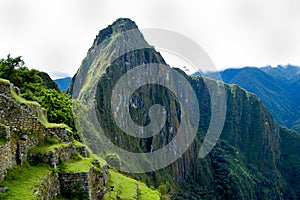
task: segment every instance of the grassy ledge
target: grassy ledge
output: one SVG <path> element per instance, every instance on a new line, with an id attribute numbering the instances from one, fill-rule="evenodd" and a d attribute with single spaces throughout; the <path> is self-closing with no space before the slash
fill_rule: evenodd
<path id="1" fill-rule="evenodd" d="M 43 142 L 36 146 L 30 149 L 30 153 L 36 154 L 39 153 L 46 153 L 52 151 L 56 149 L 60 149 L 59 148 L 68 146 L 71 144 L 65 143 L 61 143 L 58 141 L 54 139 L 50 139 L 43 141 Z"/>
<path id="2" fill-rule="evenodd" d="M 44 115 L 42 114 L 40 118 L 39 119 L 46 128 L 66 128 L 70 130 L 72 129 L 70 128 L 65 124 L 59 123 L 54 123 L 48 122 L 48 121 Z"/>
<path id="3" fill-rule="evenodd" d="M 92 163 L 95 161 L 95 158 L 92 157 L 86 158 L 79 155 L 75 155 L 68 161 L 70 162 L 64 163 L 60 163 L 60 165 L 59 167 L 61 172 L 70 172 L 77 173 L 86 172 L 90 170 L 93 165 Z"/>
<path id="4" fill-rule="evenodd" d="M 0 78 L 0 82 L 3 83 L 7 84 L 8 86 L 10 83 L 10 81 L 9 80 Z"/>
<path id="5" fill-rule="evenodd" d="M 86 146 L 84 144 L 76 140 L 73 140 L 72 143 L 73 146 Z"/>
<path id="6" fill-rule="evenodd" d="M 11 89 L 11 94 L 12 98 L 19 102 L 24 104 L 29 105 L 31 104 L 32 105 L 40 106 L 40 104 L 34 101 L 29 101 L 18 95 Z"/>
<path id="7" fill-rule="evenodd" d="M 160 193 L 147 187 L 146 184 L 133 179 L 119 173 L 114 170 L 109 170 L 110 174 L 110 178 L 107 186 L 110 190 L 104 195 L 103 200 L 112 200 L 116 199 L 127 200 L 132 200 L 136 199 L 137 192 L 136 190 L 138 184 L 138 191 L 139 199 L 144 200 L 159 200 L 160 198 Z M 111 186 L 114 186 L 113 190 L 110 189 Z"/>

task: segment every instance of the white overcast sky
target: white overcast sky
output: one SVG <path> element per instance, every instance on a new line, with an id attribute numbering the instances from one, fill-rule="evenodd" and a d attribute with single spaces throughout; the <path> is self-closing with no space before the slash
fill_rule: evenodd
<path id="1" fill-rule="evenodd" d="M 193 40 L 203 48 L 211 58 L 219 70 L 230 67 L 275 65 L 291 63 L 300 66 L 300 0 L 186 0 L 81 0 L 0 0 L 0 57 L 4 57 L 8 54 L 15 56 L 22 56 L 27 66 L 48 72 L 56 79 L 55 72 L 63 72 L 72 75 L 76 72 L 92 43 L 97 33 L 118 18 L 123 17 L 131 18 L 141 28 L 162 28 L 172 30 L 185 35 Z M 179 60 L 166 57 L 168 64 L 177 66 L 182 64 Z"/>

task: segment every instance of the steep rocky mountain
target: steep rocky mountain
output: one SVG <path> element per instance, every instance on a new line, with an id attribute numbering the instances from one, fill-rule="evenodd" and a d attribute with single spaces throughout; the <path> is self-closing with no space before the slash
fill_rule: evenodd
<path id="1" fill-rule="evenodd" d="M 203 77 L 190 77 L 178 69 L 173 69 L 185 77 L 195 92 L 198 102 L 200 118 L 198 131 L 195 139 L 184 154 L 169 166 L 153 172 L 130 174 L 132 176 L 158 188 L 165 196 L 174 199 L 300 199 L 300 180 L 299 176 L 300 168 L 300 161 L 297 148 L 300 144 L 300 136 L 289 130 L 281 127 L 277 124 L 268 110 L 257 96 L 235 85 L 224 85 L 227 98 L 227 107 L 225 124 L 221 136 L 213 150 L 205 158 L 199 158 L 198 154 L 209 127 L 212 106 L 211 95 L 206 84 L 207 78 Z M 68 91 L 77 102 L 74 106 L 77 129 L 82 136 L 85 143 L 98 155 L 104 157 L 112 153 L 108 143 L 105 137 L 116 146 L 129 152 L 141 153 L 158 151 L 171 142 L 175 137 L 181 121 L 181 104 L 176 96 L 165 87 L 155 84 L 144 85 L 137 89 L 128 100 L 128 105 L 131 118 L 140 126 L 147 126 L 150 122 L 149 110 L 152 105 L 157 104 L 164 105 L 167 113 L 166 122 L 160 132 L 149 138 L 139 138 L 126 134 L 115 122 L 111 104 L 113 89 L 119 79 L 127 73 L 141 65 L 153 63 L 167 65 L 161 55 L 145 41 L 134 22 L 129 19 L 119 19 L 111 25 L 100 31 L 73 79 Z M 121 155 L 116 155 L 119 165 L 127 165 L 126 158 Z M 124 92 L 135 82 L 129 82 L 124 85 Z M 271 85 L 279 90 L 284 88 L 276 82 Z M 118 113 L 124 120 L 124 124 L 129 123 L 122 113 Z M 98 124 L 102 129 L 105 135 L 99 135 Z M 155 160 L 148 160 L 149 166 L 154 165 Z M 268 74 L 263 73 L 259 78 L 268 78 Z M 154 68 L 150 68 L 149 75 L 156 72 Z M 136 165 L 128 166 L 134 168 L 140 164 L 137 160 Z M 210 80 L 217 86 L 221 83 Z M 184 96 L 187 91 L 179 91 Z M 180 151 L 174 147 L 173 152 Z M 253 76 L 260 75 L 253 72 Z M 123 96 L 123 92 L 118 95 Z"/>
<path id="2" fill-rule="evenodd" d="M 66 77 L 64 78 L 56 79 L 53 81 L 57 84 L 58 88 L 62 91 L 66 91 L 68 88 L 70 84 L 72 78 L 70 77 Z"/>
<path id="3" fill-rule="evenodd" d="M 300 106 L 299 102 L 300 98 L 300 67 L 289 65 L 285 66 L 269 67 L 258 68 L 252 67 L 246 67 L 239 69 L 227 69 L 221 72 L 220 71 L 223 81 L 230 84 L 236 84 L 250 92 L 254 93 L 260 98 L 270 111 L 278 123 L 287 127 L 295 130 L 300 133 L 300 125 L 299 121 L 300 117 Z M 204 75 L 214 79 L 218 79 L 217 73 L 208 73 Z"/>

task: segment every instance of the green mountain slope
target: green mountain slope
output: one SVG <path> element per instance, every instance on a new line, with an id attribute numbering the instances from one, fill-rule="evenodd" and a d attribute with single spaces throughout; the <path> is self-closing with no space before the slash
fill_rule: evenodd
<path id="1" fill-rule="evenodd" d="M 295 134 L 282 128 L 276 123 L 271 114 L 257 97 L 235 85 L 225 85 L 227 97 L 227 109 L 225 125 L 219 141 L 209 155 L 202 159 L 198 158 L 200 147 L 207 131 L 211 115 L 211 104 L 210 95 L 205 83 L 206 78 L 200 77 L 190 77 L 177 69 L 188 81 L 196 93 L 200 110 L 200 117 L 199 128 L 195 140 L 189 148 L 179 159 L 169 166 L 154 172 L 130 175 L 158 188 L 166 195 L 174 199 L 289 199 L 300 198 L 298 186 L 300 182 L 288 169 L 292 168 L 299 171 L 298 161 L 293 159 L 298 153 L 295 146 L 300 145 L 299 141 L 294 139 Z M 78 132 L 83 135 L 85 142 L 96 153 L 102 156 L 110 155 L 108 144 L 100 142 L 104 140 L 93 126 L 99 123 L 104 131 L 105 135 L 114 145 L 127 151 L 139 153 L 156 151 L 171 142 L 174 137 L 179 126 L 181 109 L 176 96 L 166 88 L 159 85 L 145 85 L 136 90 L 131 97 L 129 105 L 130 117 L 141 126 L 149 124 L 149 108 L 157 103 L 165 106 L 166 111 L 173 114 L 167 117 L 165 125 L 157 135 L 147 138 L 136 138 L 125 133 L 119 128 L 114 120 L 110 105 L 111 101 L 112 90 L 119 78 L 132 69 L 142 64 L 154 63 L 167 64 L 158 52 L 146 42 L 139 31 L 135 30 L 132 35 L 127 37 L 119 33 L 137 28 L 134 22 L 128 19 L 119 19 L 99 33 L 77 73 L 73 78 L 68 91 L 77 102 L 78 111 L 76 115 Z M 90 118 L 92 108 L 96 108 L 97 119 Z M 128 165 L 120 154 L 118 163 L 122 165 Z M 288 148 L 289 141 L 294 143 L 294 148 Z M 282 157 L 282 152 L 291 156 Z M 285 168 L 285 163 L 289 163 L 289 168 Z M 144 46 L 136 50 L 136 46 Z M 149 166 L 153 162 L 149 160 Z M 95 101 L 97 106 L 93 107 Z M 175 148 L 175 152 L 179 150 Z"/>

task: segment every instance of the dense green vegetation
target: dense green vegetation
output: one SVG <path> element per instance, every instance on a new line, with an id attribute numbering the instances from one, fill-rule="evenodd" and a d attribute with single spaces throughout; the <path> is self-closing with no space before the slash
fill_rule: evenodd
<path id="1" fill-rule="evenodd" d="M 8 80 L 16 86 L 20 88 L 21 96 L 27 100 L 34 101 L 38 102 L 41 106 L 45 108 L 47 112 L 49 122 L 61 123 L 65 123 L 74 130 L 75 129 L 72 111 L 72 101 L 70 95 L 60 92 L 57 86 L 50 78 L 46 73 L 33 69 L 28 69 L 25 65 L 23 60 L 19 57 L 12 58 L 9 54 L 6 59 L 0 59 L 0 78 Z"/>
<path id="2" fill-rule="evenodd" d="M 287 194 L 286 199 L 299 199 L 300 189 L 300 184 L 298 184 L 300 181 L 300 158 L 299 153 L 300 135 L 297 133 L 287 129 L 288 128 L 281 128 L 280 132 L 282 143 L 281 159 L 279 165 L 279 167 L 282 172 L 282 174 L 285 179 L 288 183 L 294 183 L 292 188 L 288 188 L 289 190 Z"/>

